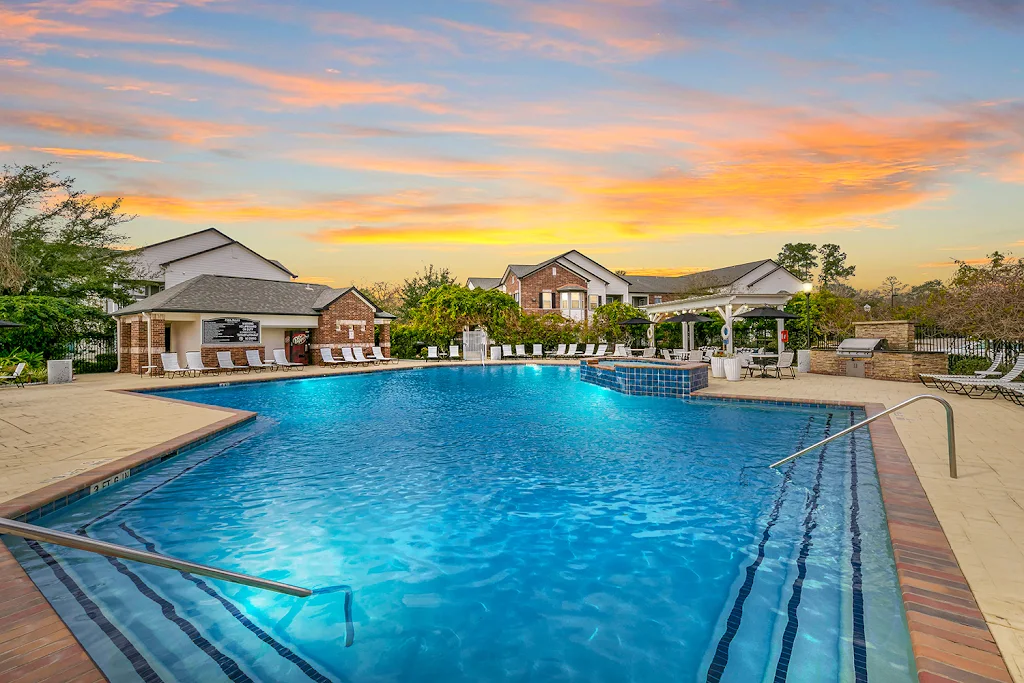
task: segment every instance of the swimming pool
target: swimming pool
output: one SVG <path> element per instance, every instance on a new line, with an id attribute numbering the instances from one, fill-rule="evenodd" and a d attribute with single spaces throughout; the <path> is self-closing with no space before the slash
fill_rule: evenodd
<path id="1" fill-rule="evenodd" d="M 577 368 L 544 366 L 442 368 L 168 391 L 171 397 L 258 411 L 257 421 L 40 520 L 47 526 L 318 589 L 304 600 L 70 550 L 9 539 L 7 543 L 111 680 L 402 681 L 760 681 L 916 680 L 868 435 L 860 431 L 778 473 L 766 465 L 860 418 L 856 409 L 802 408 L 627 396 L 579 381 Z"/>

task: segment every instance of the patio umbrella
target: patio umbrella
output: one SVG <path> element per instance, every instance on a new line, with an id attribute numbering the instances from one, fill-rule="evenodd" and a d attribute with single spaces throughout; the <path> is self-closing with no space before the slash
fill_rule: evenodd
<path id="1" fill-rule="evenodd" d="M 23 326 L 22 324 L 4 320 L 0 320 L 0 328 L 20 327 Z"/>
<path id="2" fill-rule="evenodd" d="M 631 318 L 618 323 L 621 325 L 650 325 L 654 323 L 650 320 L 639 318 Z"/>
<path id="3" fill-rule="evenodd" d="M 795 319 L 800 317 L 798 315 L 781 310 L 767 307 L 759 307 L 743 313 L 735 315 L 734 317 L 749 319 Z"/>

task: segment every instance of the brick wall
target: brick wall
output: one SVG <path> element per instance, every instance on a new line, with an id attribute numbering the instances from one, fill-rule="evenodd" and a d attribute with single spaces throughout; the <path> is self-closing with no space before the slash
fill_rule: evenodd
<path id="1" fill-rule="evenodd" d="M 888 340 L 888 348 L 892 350 L 914 350 L 915 324 L 910 321 L 866 321 L 854 323 L 854 336 L 858 338 L 883 339 Z"/>
<path id="2" fill-rule="evenodd" d="M 321 313 L 318 327 L 312 331 L 311 342 L 312 355 L 315 361 L 320 358 L 319 348 L 327 348 L 362 347 L 366 353 L 374 344 L 374 309 L 353 292 L 348 292 L 334 302 Z"/>
<path id="3" fill-rule="evenodd" d="M 390 358 L 390 323 L 385 323 L 380 326 L 379 341 L 379 345 L 381 348 L 383 355 Z"/>
<path id="4" fill-rule="evenodd" d="M 273 360 L 272 354 L 267 354 L 263 345 L 239 346 L 207 346 L 203 345 L 201 349 L 201 356 L 204 365 L 208 367 L 219 367 L 217 356 L 217 352 L 222 351 L 230 351 L 232 362 L 236 365 L 249 365 L 245 355 L 247 350 L 259 350 L 262 361 Z"/>
<path id="5" fill-rule="evenodd" d="M 918 374 L 945 374 L 948 370 L 948 358 L 946 354 L 938 353 L 899 353 L 875 353 L 872 358 L 865 359 L 865 378 L 883 380 L 913 382 L 918 382 Z M 849 359 L 838 356 L 833 351 L 811 350 L 811 373 L 846 376 L 846 364 Z"/>
<path id="6" fill-rule="evenodd" d="M 138 373 L 143 366 L 148 365 L 160 366 L 160 355 L 165 349 L 165 320 L 163 315 L 152 314 L 148 323 L 142 315 L 130 316 L 123 316 L 118 319 L 120 371 L 124 373 Z M 152 331 L 147 345 L 147 330 Z M 147 348 L 151 354 L 147 361 Z"/>
<path id="7" fill-rule="evenodd" d="M 521 298 L 520 305 L 524 311 L 532 313 L 543 313 L 558 312 L 560 308 L 558 288 L 568 286 L 574 286 L 587 287 L 587 281 L 582 277 L 557 264 L 547 266 L 525 277 L 521 282 Z M 540 309 L 540 294 L 545 291 L 554 293 L 554 309 Z M 584 307 L 587 307 L 587 298 L 584 294 Z M 552 267 L 556 268 L 556 274 L 552 276 Z"/>

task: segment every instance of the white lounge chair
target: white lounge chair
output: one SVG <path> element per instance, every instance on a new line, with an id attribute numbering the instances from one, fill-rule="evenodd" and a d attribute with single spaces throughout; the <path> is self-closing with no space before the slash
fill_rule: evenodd
<path id="1" fill-rule="evenodd" d="M 515 357 L 518 358 L 524 358 L 524 359 L 529 357 L 526 352 L 525 344 L 519 344 L 515 346 Z"/>
<path id="2" fill-rule="evenodd" d="M 1004 357 L 1004 352 L 998 351 L 995 355 L 992 363 L 987 370 L 975 371 L 973 375 L 952 375 L 920 374 L 919 378 L 924 385 L 936 388 L 941 388 L 941 383 L 955 382 L 962 379 L 986 378 L 993 375 L 999 375 L 998 367 L 1002 364 Z"/>
<path id="3" fill-rule="evenodd" d="M 973 398 L 994 398 L 1002 393 L 1002 389 L 1007 387 L 1024 373 L 1024 353 L 1021 353 L 1011 370 L 1001 377 L 993 379 L 975 378 L 968 378 L 945 382 L 939 387 L 946 391 L 950 391 Z"/>
<path id="4" fill-rule="evenodd" d="M 23 388 L 25 384 L 24 380 L 22 376 L 26 366 L 26 362 L 19 362 L 16 366 L 11 375 L 0 375 L 0 382 L 15 384 L 21 388 Z"/>
<path id="5" fill-rule="evenodd" d="M 532 344 L 532 356 L 535 358 L 544 358 L 543 344 Z"/>
<path id="6" fill-rule="evenodd" d="M 196 377 L 205 373 L 219 373 L 220 369 L 212 367 L 205 366 L 202 360 L 201 352 L 186 352 L 187 370 L 189 372 L 195 373 Z"/>
<path id="7" fill-rule="evenodd" d="M 353 349 L 348 347 L 343 347 L 341 350 L 344 362 L 351 364 L 361 365 L 372 362 L 365 359 L 361 361 L 355 357 Z"/>
<path id="8" fill-rule="evenodd" d="M 273 370 L 275 369 L 275 364 L 269 361 L 262 361 L 258 350 L 253 349 L 245 352 L 247 362 L 249 367 L 259 372 L 263 371 L 264 369 Z"/>
<path id="9" fill-rule="evenodd" d="M 176 374 L 187 375 L 188 371 L 180 367 L 177 353 L 160 353 L 163 372 L 164 377 L 172 377 Z"/>
<path id="10" fill-rule="evenodd" d="M 599 344 L 593 355 L 600 357 L 606 356 L 607 352 L 608 344 Z"/>
<path id="11" fill-rule="evenodd" d="M 219 369 L 230 371 L 230 372 L 241 371 L 248 373 L 251 369 L 247 366 L 235 365 L 233 362 L 230 351 L 219 351 L 216 353 L 218 362 Z"/>
<path id="12" fill-rule="evenodd" d="M 514 355 L 511 344 L 502 344 L 501 347 L 501 353 L 502 359 L 512 359 Z"/>
<path id="13" fill-rule="evenodd" d="M 362 363 L 378 364 L 380 362 L 373 358 L 367 358 L 364 354 L 362 347 L 354 347 L 352 351 L 355 361 Z"/>
<path id="14" fill-rule="evenodd" d="M 427 356 L 426 360 L 429 361 L 433 360 L 439 362 L 440 358 L 437 346 L 427 346 Z"/>
<path id="15" fill-rule="evenodd" d="M 274 361 L 275 365 L 286 369 L 294 367 L 302 369 L 303 364 L 294 362 L 288 360 L 285 353 L 285 349 L 281 348 L 273 349 Z"/>
<path id="16" fill-rule="evenodd" d="M 668 360 L 673 360 L 671 353 L 668 349 L 662 349 L 661 352 L 663 359 Z"/>
<path id="17" fill-rule="evenodd" d="M 450 345 L 448 352 L 448 359 L 451 361 L 461 361 L 462 359 L 459 352 L 459 347 L 456 345 Z"/>
<path id="18" fill-rule="evenodd" d="M 565 354 L 565 357 L 572 357 L 576 356 L 581 355 L 578 351 L 578 344 L 572 343 L 574 344 L 570 344 Z"/>
<path id="19" fill-rule="evenodd" d="M 397 363 L 399 359 L 385 356 L 382 351 L 381 347 L 374 346 L 371 350 L 373 357 L 377 360 L 382 363 L 392 362 Z"/>
<path id="20" fill-rule="evenodd" d="M 345 363 L 345 361 L 337 359 L 333 356 L 332 350 L 330 348 L 322 347 L 320 349 L 320 366 L 339 366 Z"/>
<path id="21" fill-rule="evenodd" d="M 559 358 L 565 357 L 567 348 L 565 344 L 559 344 L 555 352 L 549 355 Z"/>
<path id="22" fill-rule="evenodd" d="M 625 344 L 615 344 L 613 353 L 611 357 L 622 358 L 628 357 L 628 353 Z"/>
<path id="23" fill-rule="evenodd" d="M 769 364 L 764 367 L 764 371 L 766 374 L 774 372 L 776 377 L 782 379 L 782 370 L 788 370 L 790 374 L 791 378 L 796 378 L 796 370 L 793 364 L 795 353 L 791 351 L 785 351 L 781 353 L 777 362 L 773 364 Z"/>
<path id="24" fill-rule="evenodd" d="M 596 344 L 587 344 L 584 350 L 581 355 L 587 357 L 593 356 L 595 349 Z"/>
<path id="25" fill-rule="evenodd" d="M 998 388 L 999 393 L 1003 395 L 1007 399 L 1015 403 L 1020 406 L 1024 406 L 1024 386 L 1019 383 L 1013 383 L 1006 386 L 1002 386 Z"/>
<path id="26" fill-rule="evenodd" d="M 642 356 L 644 358 L 654 358 L 656 354 L 657 349 L 654 347 L 647 347 L 643 349 Z"/>

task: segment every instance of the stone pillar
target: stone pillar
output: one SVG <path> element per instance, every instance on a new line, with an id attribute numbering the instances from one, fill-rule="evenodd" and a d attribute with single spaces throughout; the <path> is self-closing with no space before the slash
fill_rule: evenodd
<path id="1" fill-rule="evenodd" d="M 381 349 L 384 356 L 389 358 L 391 357 L 390 348 L 391 344 L 390 337 L 390 324 L 387 322 L 380 324 L 379 332 L 380 344 Z"/>
<path id="2" fill-rule="evenodd" d="M 889 350 L 911 351 L 915 350 L 915 325 L 913 321 L 898 320 L 896 321 L 864 321 L 854 323 L 854 336 L 858 338 L 883 339 L 887 340 Z"/>

